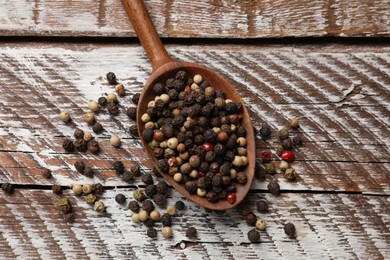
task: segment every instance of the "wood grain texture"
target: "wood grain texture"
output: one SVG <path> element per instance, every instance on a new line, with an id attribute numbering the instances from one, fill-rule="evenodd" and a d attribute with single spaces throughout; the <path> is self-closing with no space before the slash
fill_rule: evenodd
<path id="1" fill-rule="evenodd" d="M 390 8 L 387 0 L 374 0 L 370 1 L 358 0 L 343 1 L 337 0 L 317 0 L 287 1 L 283 0 L 249 1 L 240 0 L 236 1 L 218 1 L 212 0 L 191 2 L 180 0 L 145 0 L 146 4 L 159 33 L 164 37 L 236 38 L 283 37 L 334 36 L 390 36 Z M 136 36 L 122 6 L 120 1 L 110 1 L 102 0 L 97 2 L 88 0 L 78 1 L 43 0 L 23 1 L 3 1 L 0 5 L 0 35 L 7 36 L 96 36 L 114 37 Z"/>
<path id="2" fill-rule="evenodd" d="M 390 122 L 388 117 L 390 106 L 389 83 L 390 55 L 387 47 L 366 47 L 338 48 L 330 47 L 319 49 L 308 46 L 279 48 L 269 47 L 249 47 L 243 52 L 241 46 L 210 46 L 207 50 L 202 46 L 194 46 L 184 49 L 170 45 L 167 50 L 174 58 L 203 64 L 223 74 L 237 89 L 249 109 L 253 124 L 258 130 L 263 123 L 269 125 L 273 131 L 271 140 L 264 142 L 257 136 L 257 156 L 266 149 L 274 152 L 279 144 L 277 130 L 288 125 L 292 117 L 299 118 L 301 125 L 300 130 L 292 131 L 292 135 L 300 134 L 303 138 L 303 146 L 296 149 L 296 161 L 293 165 L 299 175 L 296 183 L 286 182 L 282 176 L 278 176 L 283 190 L 329 190 L 353 192 L 389 194 L 390 177 L 389 172 L 390 161 L 389 136 Z M 130 100 L 131 94 L 138 92 L 151 72 L 151 68 L 141 48 L 136 46 L 76 45 L 37 45 L 29 47 L 11 44 L 0 51 L 0 77 L 3 83 L 0 87 L 0 160 L 0 182 L 48 186 L 55 182 L 65 186 L 88 179 L 76 173 L 72 164 L 81 157 L 97 171 L 94 181 L 110 186 L 127 186 L 116 176 L 111 163 L 117 159 L 123 160 L 126 165 L 140 164 L 144 173 L 150 171 L 152 165 L 142 148 L 140 140 L 128 133 L 128 127 L 135 123 L 127 117 L 123 111 L 126 107 L 133 105 Z M 100 96 L 113 91 L 103 79 L 107 71 L 114 71 L 128 90 L 128 95 L 121 99 L 122 113 L 114 118 L 103 111 L 96 116 L 105 128 L 105 132 L 96 136 L 102 148 L 100 155 L 72 153 L 65 153 L 61 145 L 65 137 L 71 137 L 76 126 L 88 131 L 92 131 L 82 119 L 89 100 L 95 100 Z M 111 134 L 117 134 L 123 138 L 122 149 L 111 148 L 108 140 Z M 73 119 L 73 124 L 64 124 L 57 118 L 60 110 L 69 110 Z M 39 174 L 43 166 L 52 169 L 54 180 L 44 180 Z M 254 183 L 253 189 L 266 189 L 267 181 Z M 280 159 L 275 155 L 276 165 Z"/>
<path id="3" fill-rule="evenodd" d="M 106 213 L 100 214 L 96 212 L 85 202 L 83 197 L 75 197 L 67 191 L 63 196 L 70 197 L 76 217 L 74 223 L 68 224 L 62 218 L 62 214 L 55 209 L 55 203 L 58 198 L 47 190 L 16 190 L 14 195 L 0 197 L 0 237 L 0 258 L 43 258 L 122 259 L 159 259 L 163 258 L 184 259 L 237 259 L 245 257 L 247 259 L 271 258 L 348 259 L 387 259 L 390 255 L 389 245 L 390 241 L 390 218 L 387 210 L 390 206 L 389 197 L 377 196 L 330 194 L 288 194 L 278 197 L 267 194 L 251 194 L 246 202 L 258 216 L 267 220 L 267 230 L 261 232 L 261 243 L 249 244 L 246 233 L 252 228 L 244 222 L 244 218 L 237 209 L 229 210 L 222 214 L 207 212 L 189 201 L 186 202 L 186 209 L 175 216 L 172 228 L 174 235 L 172 239 L 164 239 L 161 234 L 161 223 L 156 223 L 156 227 L 159 232 L 156 239 L 151 239 L 146 236 L 146 226 L 133 224 L 130 219 L 131 211 L 115 203 L 114 196 L 121 191 L 130 199 L 134 189 L 118 189 L 106 191 L 101 199 L 107 206 Z M 289 238 L 284 234 L 283 225 L 289 221 L 295 224 L 297 231 L 296 239 Z M 254 203 L 260 199 L 269 201 L 270 212 L 266 214 L 257 213 Z M 185 231 L 190 225 L 198 229 L 198 238 L 190 239 L 185 236 Z M 169 198 L 170 203 L 182 198 L 173 190 Z"/>

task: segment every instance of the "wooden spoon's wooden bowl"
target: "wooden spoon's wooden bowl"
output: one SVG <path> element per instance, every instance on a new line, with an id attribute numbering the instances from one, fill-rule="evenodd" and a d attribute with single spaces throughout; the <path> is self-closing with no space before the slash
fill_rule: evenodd
<path id="1" fill-rule="evenodd" d="M 152 64 L 153 72 L 145 84 L 139 100 L 137 115 L 137 126 L 142 143 L 148 154 L 155 164 L 158 164 L 153 152 L 148 143 L 143 140 L 142 135 L 144 128 L 144 124 L 141 120 L 141 116 L 146 112 L 148 102 L 154 99 L 156 95 L 153 91 L 153 85 L 158 82 L 165 83 L 168 78 L 175 77 L 176 72 L 180 70 L 185 70 L 191 77 L 198 73 L 216 89 L 224 92 L 228 98 L 243 105 L 243 115 L 242 124 L 246 130 L 248 166 L 244 170 L 248 180 L 245 185 L 236 184 L 236 201 L 232 204 L 225 200 L 220 200 L 215 203 L 210 202 L 204 197 L 200 197 L 197 195 L 192 195 L 187 192 L 183 184 L 176 183 L 169 174 L 161 173 L 168 183 L 172 185 L 179 192 L 192 201 L 203 207 L 214 210 L 225 210 L 237 206 L 245 197 L 249 190 L 253 180 L 255 168 L 255 140 L 253 127 L 250 120 L 248 112 L 240 96 L 231 84 L 218 73 L 206 67 L 192 63 L 175 61 L 167 53 L 161 42 L 146 10 L 144 3 L 140 0 L 121 0 L 142 44 Z"/>

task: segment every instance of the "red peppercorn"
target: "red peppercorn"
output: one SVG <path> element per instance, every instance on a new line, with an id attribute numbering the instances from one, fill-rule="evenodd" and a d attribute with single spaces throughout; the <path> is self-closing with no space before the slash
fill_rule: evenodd
<path id="1" fill-rule="evenodd" d="M 271 161 L 272 156 L 271 152 L 267 151 L 263 151 L 261 154 L 261 158 L 263 163 L 267 163 Z"/>
<path id="2" fill-rule="evenodd" d="M 208 143 L 205 143 L 202 145 L 203 149 L 207 152 L 208 151 L 212 151 L 214 148 L 212 143 L 206 142 Z"/>
<path id="3" fill-rule="evenodd" d="M 186 92 L 190 92 L 190 86 L 186 85 L 188 86 L 185 86 L 184 91 Z"/>
<path id="4" fill-rule="evenodd" d="M 292 151 L 285 151 L 283 152 L 282 152 L 281 156 L 282 160 L 289 162 L 291 162 L 295 160 L 295 157 Z"/>
<path id="5" fill-rule="evenodd" d="M 164 140 L 164 136 L 162 131 L 160 130 L 155 130 L 154 132 L 153 139 L 158 142 L 162 142 Z"/>
<path id="6" fill-rule="evenodd" d="M 201 172 L 198 172 L 197 178 L 199 178 L 197 179 L 201 178 L 205 176 L 205 173 Z"/>
<path id="7" fill-rule="evenodd" d="M 173 157 L 169 158 L 167 162 L 169 166 L 174 167 L 172 166 L 177 166 L 178 162 L 176 158 L 177 157 Z"/>
<path id="8" fill-rule="evenodd" d="M 236 194 L 233 192 L 229 193 L 227 195 L 227 201 L 232 204 L 236 201 Z"/>

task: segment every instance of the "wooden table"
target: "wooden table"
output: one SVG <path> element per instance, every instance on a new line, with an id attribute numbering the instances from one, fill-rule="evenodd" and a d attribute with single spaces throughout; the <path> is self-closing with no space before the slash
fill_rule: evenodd
<path id="1" fill-rule="evenodd" d="M 102 258 L 133 259 L 351 259 L 390 259 L 390 47 L 388 39 L 390 32 L 390 6 L 387 0 L 367 1 L 360 0 L 340 1 L 182 1 L 146 0 L 146 4 L 169 53 L 175 58 L 203 64 L 224 74 L 242 95 L 257 130 L 264 124 L 272 128 L 272 138 L 264 142 L 257 133 L 257 156 L 268 150 L 274 153 L 280 143 L 277 136 L 278 129 L 288 127 L 291 117 L 299 118 L 300 128 L 292 131 L 292 135 L 302 134 L 303 145 L 295 150 L 296 160 L 292 165 L 298 176 L 296 182 L 287 182 L 281 173 L 277 175 L 282 191 L 280 197 L 269 194 L 267 185 L 272 176 L 268 175 L 265 181 L 255 180 L 246 202 L 257 215 L 267 221 L 267 230 L 261 232 L 261 243 L 250 243 L 246 235 L 250 229 L 240 211 L 235 209 L 222 213 L 209 212 L 186 200 L 186 209 L 174 217 L 173 238 L 165 240 L 159 232 L 157 239 L 147 238 L 144 225 L 135 225 L 130 221 L 131 211 L 115 203 L 114 196 L 121 192 L 131 199 L 134 189 L 146 187 L 139 179 L 132 184 L 124 183 L 111 166 L 113 161 L 122 160 L 127 168 L 138 163 L 144 173 L 151 172 L 152 165 L 145 153 L 138 138 L 129 133 L 128 128 L 135 123 L 124 114 L 125 107 L 133 106 L 130 100 L 133 94 L 140 92 L 151 71 L 151 66 L 137 40 L 120 1 L 98 1 L 21 0 L 0 2 L 0 181 L 16 184 L 12 196 L 0 191 L 0 259 L 7 259 L 98 259 Z M 63 139 L 71 136 L 76 127 L 91 131 L 82 118 L 87 109 L 88 102 L 114 90 L 105 80 L 105 74 L 112 70 L 127 89 L 127 95 L 121 99 L 121 114 L 114 117 L 103 112 L 97 115 L 106 132 L 95 136 L 103 148 L 99 155 L 63 152 Z M 69 187 L 74 183 L 100 183 L 107 189 L 101 198 L 107 206 L 105 214 L 98 214 L 86 203 L 83 196 L 74 196 Z M 55 205 L 59 197 L 50 191 L 53 184 L 61 185 L 74 206 L 75 218 L 74 223 L 66 223 Z M 97 171 L 93 180 L 76 173 L 73 163 L 81 158 Z M 296 239 L 287 237 L 283 230 L 283 224 L 293 222 L 298 230 Z M 270 208 L 269 214 L 258 213 L 254 204 L 261 199 L 268 200 Z M 69 110 L 74 123 L 66 125 L 58 119 L 60 110 Z M 119 150 L 109 144 L 110 134 L 118 134 L 124 142 Z M 189 225 L 198 228 L 198 238 L 190 239 L 184 235 Z M 168 202 L 172 204 L 182 196 L 172 189 Z M 41 174 L 43 168 L 49 168 L 54 176 L 45 180 Z M 275 155 L 275 165 L 281 159 Z M 159 222 L 155 228 L 162 230 Z"/>

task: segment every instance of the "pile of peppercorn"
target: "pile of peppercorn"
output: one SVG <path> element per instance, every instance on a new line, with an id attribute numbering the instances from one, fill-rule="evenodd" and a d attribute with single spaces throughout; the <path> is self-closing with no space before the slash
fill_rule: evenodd
<path id="1" fill-rule="evenodd" d="M 244 184 L 248 181 L 244 170 L 248 163 L 246 145 L 246 130 L 242 123 L 242 117 L 243 107 L 241 103 L 233 101 L 227 98 L 225 93 L 209 85 L 208 81 L 198 74 L 191 77 L 184 70 L 176 72 L 175 78 L 170 78 L 164 83 L 158 82 L 152 87 L 156 97 L 148 103 L 146 111 L 141 118 L 145 128 L 142 133 L 142 137 L 149 145 L 158 161 L 157 166 L 160 171 L 171 176 L 176 183 L 181 183 L 190 194 L 196 194 L 214 203 L 220 200 L 227 199 L 229 203 L 235 203 L 236 184 Z"/>

